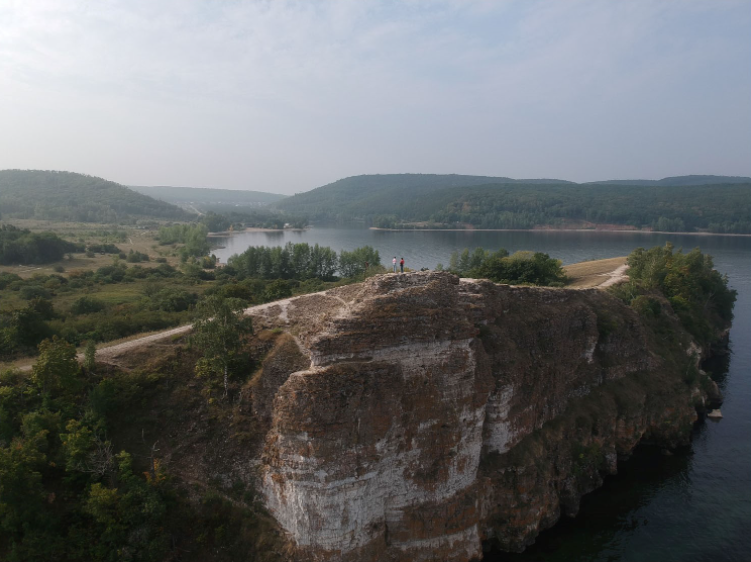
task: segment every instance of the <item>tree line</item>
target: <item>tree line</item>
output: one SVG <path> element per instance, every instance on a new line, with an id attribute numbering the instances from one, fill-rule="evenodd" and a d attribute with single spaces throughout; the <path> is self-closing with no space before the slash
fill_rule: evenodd
<path id="1" fill-rule="evenodd" d="M 282 229 L 287 225 L 292 228 L 305 228 L 308 224 L 308 218 L 286 214 L 282 214 L 278 211 L 250 209 L 237 210 L 236 206 L 227 206 L 213 205 L 211 210 L 205 213 L 200 220 L 211 232 L 220 232 L 232 229 L 237 230 L 248 228 Z"/>
<path id="2" fill-rule="evenodd" d="M 228 260 L 229 266 L 242 278 L 283 279 L 305 280 L 309 279 L 334 280 L 338 272 L 341 277 L 354 277 L 363 273 L 369 268 L 375 269 L 381 266 L 379 252 L 368 245 L 351 251 L 342 250 L 339 254 L 328 247 L 290 242 L 283 247 L 251 247 L 241 254 L 233 256 Z"/>
<path id="3" fill-rule="evenodd" d="M 317 222 L 350 222 L 357 219 L 367 225 L 399 229 L 406 223 L 429 223 L 431 227 L 455 228 L 470 224 L 475 228 L 504 229 L 530 229 L 543 226 L 560 227 L 585 222 L 672 231 L 694 231 L 698 229 L 720 233 L 751 233 L 751 182 L 704 185 L 644 185 L 549 183 L 509 183 L 500 178 L 475 178 L 464 176 L 430 176 L 406 175 L 350 178 L 281 201 L 274 206 L 289 212 L 306 215 Z"/>
<path id="4" fill-rule="evenodd" d="M 61 260 L 66 253 L 80 251 L 84 249 L 82 245 L 66 241 L 62 239 L 54 233 L 50 232 L 33 233 L 26 229 L 20 229 L 11 225 L 4 224 L 0 226 L 0 265 L 29 264 L 43 264 Z"/>

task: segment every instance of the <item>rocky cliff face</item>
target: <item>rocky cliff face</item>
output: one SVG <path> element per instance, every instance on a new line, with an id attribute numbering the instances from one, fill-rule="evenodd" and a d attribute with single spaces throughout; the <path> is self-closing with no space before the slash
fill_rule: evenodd
<path id="1" fill-rule="evenodd" d="M 481 556 L 482 541 L 492 540 L 507 550 L 521 550 L 563 513 L 576 513 L 581 496 L 601 484 L 602 475 L 615 472 L 618 455 L 628 454 L 640 441 L 650 440 L 670 447 L 687 441 L 702 393 L 682 380 L 689 340 L 677 325 L 668 350 L 629 308 L 602 291 L 511 287 L 433 272 L 378 276 L 360 284 L 254 308 L 255 328 L 280 328 L 285 331 L 252 383 L 254 412 L 266 432 L 258 479 L 267 507 L 287 534 L 292 559 L 354 561 L 470 560 Z"/>

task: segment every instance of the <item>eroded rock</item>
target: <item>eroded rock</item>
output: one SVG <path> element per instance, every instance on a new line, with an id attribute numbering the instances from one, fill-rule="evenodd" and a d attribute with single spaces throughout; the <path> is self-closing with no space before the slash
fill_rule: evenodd
<path id="1" fill-rule="evenodd" d="M 253 308 L 255 326 L 286 330 L 253 383 L 253 410 L 268 430 L 260 466 L 260 485 L 266 505 L 289 537 L 291 557 L 297 560 L 376 561 L 436 560 L 465 561 L 482 556 L 482 540 L 493 540 L 506 550 L 522 550 L 541 530 L 555 523 L 562 513 L 576 514 L 581 496 L 599 486 L 604 475 L 616 473 L 618 457 L 627 455 L 641 441 L 648 440 L 670 448 L 687 442 L 695 416 L 696 388 L 690 389 L 654 349 L 648 333 L 634 312 L 603 291 L 513 287 L 457 278 L 444 272 L 376 276 L 363 283 Z"/>

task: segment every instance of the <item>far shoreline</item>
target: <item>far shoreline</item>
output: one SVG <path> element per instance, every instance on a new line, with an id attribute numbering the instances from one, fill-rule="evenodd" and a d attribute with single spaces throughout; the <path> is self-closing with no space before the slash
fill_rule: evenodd
<path id="1" fill-rule="evenodd" d="M 241 230 L 209 232 L 207 236 L 210 237 L 224 237 L 247 232 L 264 232 L 271 233 L 291 231 L 294 232 L 303 232 L 309 229 L 307 228 L 283 228 L 279 229 L 258 227 L 248 227 Z"/>
<path id="2" fill-rule="evenodd" d="M 370 230 L 389 232 L 536 232 L 549 232 L 553 233 L 568 232 L 601 233 L 614 233 L 621 234 L 626 233 L 649 234 L 659 234 L 701 236 L 751 237 L 751 234 L 743 233 L 723 233 L 701 232 L 677 232 L 631 229 L 587 229 L 583 228 L 579 229 L 553 228 L 523 229 L 442 229 L 407 228 L 398 229 L 375 227 L 369 227 Z"/>

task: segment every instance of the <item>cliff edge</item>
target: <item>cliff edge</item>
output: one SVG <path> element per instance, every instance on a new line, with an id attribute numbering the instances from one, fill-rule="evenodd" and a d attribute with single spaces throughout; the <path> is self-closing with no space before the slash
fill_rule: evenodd
<path id="1" fill-rule="evenodd" d="M 374 276 L 363 283 L 252 308 L 255 328 L 284 330 L 250 384 L 252 406 L 263 440 L 251 455 L 265 505 L 287 535 L 290 560 L 369 561 L 470 560 L 482 557 L 482 544 L 492 542 L 505 550 L 521 550 L 563 514 L 576 514 L 581 496 L 601 485 L 603 475 L 616 473 L 618 458 L 629 454 L 640 441 L 671 447 L 687 443 L 711 381 L 698 371 L 692 340 L 665 304 L 669 330 L 657 333 L 630 308 L 604 291 L 517 287 L 459 278 L 443 272 Z"/>

